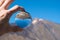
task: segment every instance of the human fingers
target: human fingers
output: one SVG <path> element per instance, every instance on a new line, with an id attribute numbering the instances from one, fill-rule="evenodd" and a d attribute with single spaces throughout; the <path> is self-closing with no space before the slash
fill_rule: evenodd
<path id="1" fill-rule="evenodd" d="M 7 9 L 9 6 L 13 1 L 14 0 L 5 0 L 5 1 L 2 6 L 3 8 Z"/>
<path id="2" fill-rule="evenodd" d="M 0 8 L 1 6 L 4 2 L 6 0 L 0 0 Z"/>
<path id="3" fill-rule="evenodd" d="M 25 11 L 25 9 L 23 7 L 16 5 L 10 9 L 8 10 L 11 12 L 22 11 L 26 12 Z"/>
<path id="4" fill-rule="evenodd" d="M 24 8 L 20 7 L 17 5 L 16 5 L 7 11 L 10 13 L 7 13 L 11 16 L 14 12 L 21 11 L 25 11 Z"/>

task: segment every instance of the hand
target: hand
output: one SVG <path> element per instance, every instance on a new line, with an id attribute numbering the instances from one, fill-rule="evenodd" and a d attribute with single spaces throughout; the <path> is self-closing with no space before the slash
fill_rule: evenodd
<path id="1" fill-rule="evenodd" d="M 15 12 L 19 10 L 22 11 L 26 11 L 21 7 L 20 7 L 17 5 L 12 8 L 8 10 L 7 10 L 9 6 L 12 2 L 14 0 L 2 0 L 2 2 L 0 4 L 0 22 L 4 22 L 2 23 L 7 22 L 8 22 L 10 17 L 11 16 L 13 12 Z"/>
<path id="2" fill-rule="evenodd" d="M 9 6 L 13 2 L 13 0 L 0 0 L 0 31 L 2 31 L 4 34 L 6 30 L 9 30 L 12 31 L 12 29 L 16 29 L 16 27 L 13 28 L 13 27 L 9 27 L 9 23 L 8 22 L 11 16 L 14 12 L 18 11 L 19 9 L 20 11 L 24 11 L 25 12 L 25 10 L 22 7 L 19 7 L 18 5 L 14 6 L 14 7 L 12 7 L 11 9 L 7 10 Z M 4 31 L 1 30 L 2 28 L 5 28 L 3 29 Z M 21 30 L 17 27 L 17 29 Z M 10 32 L 8 31 L 8 32 Z M 4 29 L 5 29 L 5 30 Z M 1 34 L 1 33 L 0 33 Z"/>

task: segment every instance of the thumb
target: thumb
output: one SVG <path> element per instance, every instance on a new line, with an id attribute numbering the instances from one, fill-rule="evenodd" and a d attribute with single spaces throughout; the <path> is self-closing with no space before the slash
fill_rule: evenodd
<path id="1" fill-rule="evenodd" d="M 16 5 L 15 6 L 9 9 L 8 11 L 14 13 L 12 12 L 20 11 L 24 11 L 25 13 L 25 9 L 23 7 Z"/>
<path id="2" fill-rule="evenodd" d="M 15 5 L 15 6 L 9 9 L 8 12 L 9 16 L 10 16 L 15 12 L 20 11 L 24 11 L 25 12 L 24 8 L 17 5 Z"/>

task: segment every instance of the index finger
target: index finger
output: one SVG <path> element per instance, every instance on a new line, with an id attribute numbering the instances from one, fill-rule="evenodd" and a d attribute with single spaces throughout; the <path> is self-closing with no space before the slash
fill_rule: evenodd
<path id="1" fill-rule="evenodd" d="M 14 1 L 12 0 L 5 0 L 5 1 L 2 6 L 2 7 L 6 8 Z"/>

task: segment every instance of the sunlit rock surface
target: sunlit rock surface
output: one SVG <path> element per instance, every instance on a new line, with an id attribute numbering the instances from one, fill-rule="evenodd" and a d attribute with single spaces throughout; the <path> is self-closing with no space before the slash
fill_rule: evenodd
<path id="1" fill-rule="evenodd" d="M 25 31 L 19 32 L 13 32 L 7 33 L 1 36 L 0 35 L 0 40 L 60 40 L 60 24 L 57 24 L 46 20 L 40 19 L 36 19 L 38 18 L 34 19 L 30 27 L 29 27 L 25 29 L 23 30 Z"/>

